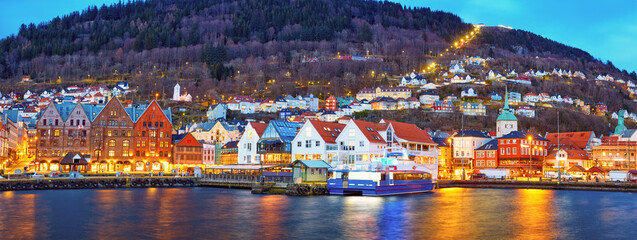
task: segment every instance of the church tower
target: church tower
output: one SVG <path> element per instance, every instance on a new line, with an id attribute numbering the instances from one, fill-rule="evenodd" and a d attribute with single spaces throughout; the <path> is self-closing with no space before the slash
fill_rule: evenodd
<path id="1" fill-rule="evenodd" d="M 496 121 L 496 136 L 499 137 L 518 130 L 518 124 L 516 116 L 512 112 L 509 106 L 508 101 L 508 89 L 505 92 L 505 99 L 504 106 L 501 113 L 498 117 Z"/>
<path id="2" fill-rule="evenodd" d="M 180 85 L 177 83 L 174 87 L 173 97 L 173 101 L 179 101 L 180 99 Z"/>

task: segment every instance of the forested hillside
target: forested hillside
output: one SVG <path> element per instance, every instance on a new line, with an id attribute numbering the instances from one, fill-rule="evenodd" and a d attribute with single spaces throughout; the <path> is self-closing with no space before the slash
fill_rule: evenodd
<path id="1" fill-rule="evenodd" d="M 407 8 L 398 4 L 384 1 L 350 0 L 150 0 L 117 3 L 110 6 L 92 7 L 53 19 L 48 23 L 23 25 L 16 35 L 0 40 L 0 71 L 1 91 L 51 88 L 72 85 L 104 84 L 111 85 L 116 81 L 126 80 L 139 90 L 140 96 L 158 93 L 170 96 L 172 86 L 177 82 L 197 100 L 217 99 L 225 95 L 245 94 L 258 98 L 273 98 L 286 94 L 314 94 L 318 96 L 354 94 L 362 88 L 392 84 L 391 78 L 421 69 L 432 60 L 447 66 L 448 62 L 463 55 L 476 55 L 493 58 L 488 67 L 499 70 L 512 69 L 520 70 L 564 68 L 584 72 L 592 77 L 597 74 L 612 74 L 615 78 L 636 79 L 636 74 L 618 70 L 610 62 L 602 63 L 586 52 L 525 31 L 485 27 L 475 41 L 447 57 L 439 57 L 454 41 L 473 28 L 455 15 L 426 8 Z M 537 83 L 527 91 L 563 90 L 563 95 L 585 98 L 590 102 L 602 101 L 610 95 L 622 96 L 608 105 L 611 111 L 627 106 L 632 109 L 630 96 L 618 88 L 581 81 L 576 87 L 558 78 L 555 82 Z M 336 61 L 337 56 L 358 54 L 378 56 L 383 61 Z M 30 75 L 35 84 L 18 84 L 23 75 Z M 477 74 L 485 74 L 488 69 L 478 69 Z"/>

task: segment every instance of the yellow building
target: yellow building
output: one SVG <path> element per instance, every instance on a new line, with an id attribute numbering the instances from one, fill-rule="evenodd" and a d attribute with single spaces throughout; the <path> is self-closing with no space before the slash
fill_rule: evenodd
<path id="1" fill-rule="evenodd" d="M 370 101 L 375 98 L 380 97 L 389 97 L 394 99 L 401 98 L 407 98 L 411 97 L 411 90 L 406 87 L 378 87 L 376 88 L 366 88 L 359 91 L 356 96 L 356 100 L 360 101 L 364 99 Z"/>

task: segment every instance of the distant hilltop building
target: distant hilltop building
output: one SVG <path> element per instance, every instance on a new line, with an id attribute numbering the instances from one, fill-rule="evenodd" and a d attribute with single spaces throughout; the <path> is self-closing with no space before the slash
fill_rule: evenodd
<path id="1" fill-rule="evenodd" d="M 191 102 L 192 100 L 192 96 L 186 92 L 182 95 L 180 93 L 180 85 L 178 84 L 176 84 L 174 88 L 173 96 L 172 100 L 174 101 L 178 101 Z"/>

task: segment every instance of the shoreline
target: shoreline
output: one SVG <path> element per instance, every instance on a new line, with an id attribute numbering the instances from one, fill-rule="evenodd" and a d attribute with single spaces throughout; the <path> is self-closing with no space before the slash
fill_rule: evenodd
<path id="1" fill-rule="evenodd" d="M 484 188 L 507 189 L 535 189 L 558 190 L 598 191 L 625 192 L 637 192 L 637 184 L 633 183 L 619 182 L 569 182 L 541 181 L 543 182 L 535 181 L 515 181 L 493 180 L 481 180 L 477 181 L 463 180 L 441 180 L 437 182 L 438 188 L 451 188 L 455 187 L 464 188 Z"/>

